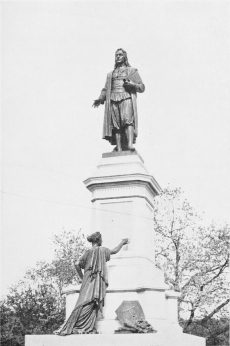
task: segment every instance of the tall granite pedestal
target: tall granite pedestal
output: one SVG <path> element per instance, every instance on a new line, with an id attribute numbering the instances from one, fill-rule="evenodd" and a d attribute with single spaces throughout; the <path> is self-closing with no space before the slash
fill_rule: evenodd
<path id="1" fill-rule="evenodd" d="M 146 170 L 143 160 L 137 152 L 105 153 L 94 174 L 83 182 L 92 194 L 92 232 L 101 231 L 103 241 L 103 245 L 111 249 L 120 243 L 122 238 L 129 238 L 130 242 L 117 255 L 111 256 L 111 260 L 107 263 L 109 276 L 109 286 L 107 291 L 103 317 L 97 324 L 97 328 L 100 332 L 112 334 L 120 325 L 116 317 L 115 311 L 124 300 L 139 300 L 147 320 L 155 326 L 165 320 L 165 312 L 162 308 L 163 303 L 165 309 L 165 291 L 167 287 L 164 283 L 164 274 L 154 266 L 154 238 L 153 205 L 154 197 L 160 193 L 160 187 L 154 178 Z"/>
<path id="2" fill-rule="evenodd" d="M 161 188 L 153 176 L 149 174 L 140 155 L 136 152 L 108 153 L 104 154 L 94 174 L 84 181 L 85 185 L 92 195 L 92 219 L 91 232 L 99 231 L 102 235 L 103 241 L 102 245 L 112 249 L 124 238 L 130 238 L 130 243 L 122 248 L 118 254 L 111 256 L 111 260 L 107 263 L 109 278 L 109 286 L 107 290 L 103 315 L 99 317 L 96 327 L 101 334 L 112 334 L 121 326 L 116 317 L 115 311 L 124 300 L 138 300 L 142 306 L 146 319 L 158 332 L 152 335 L 152 339 L 157 339 L 163 335 L 174 335 L 175 345 L 179 345 L 177 335 L 180 339 L 184 337 L 188 339 L 188 335 L 183 334 L 178 322 L 177 307 L 177 301 L 180 294 L 169 290 L 164 281 L 164 273 L 155 267 L 154 238 L 154 227 L 153 200 L 160 193 Z M 67 306 L 66 314 L 69 316 L 77 299 L 80 287 L 70 287 L 65 290 Z M 195 345 L 204 345 L 204 339 L 198 338 Z M 164 345 L 163 341 L 158 341 L 158 345 Z M 190 345 L 187 339 L 186 344 Z"/>
<path id="3" fill-rule="evenodd" d="M 109 286 L 107 290 L 103 312 L 99 317 L 96 325 L 99 335 L 73 335 L 64 337 L 54 336 L 49 336 L 49 341 L 45 338 L 41 341 L 38 336 L 27 336 L 26 346 L 36 345 L 43 346 L 53 343 L 63 345 L 72 345 L 76 343 L 80 345 L 124 345 L 169 346 L 205 346 L 205 339 L 183 333 L 178 323 L 177 308 L 177 300 L 180 294 L 169 290 L 164 281 L 164 273 L 155 267 L 154 258 L 154 242 L 153 199 L 160 193 L 161 189 L 153 176 L 148 173 L 139 154 L 135 152 L 105 153 L 94 174 L 83 182 L 92 195 L 92 222 L 91 233 L 98 231 L 102 234 L 103 241 L 102 245 L 111 249 L 120 243 L 122 238 L 130 238 L 130 243 L 124 246 L 118 254 L 111 256 L 111 260 L 107 263 L 109 279 Z M 113 334 L 121 326 L 116 317 L 115 311 L 124 300 L 138 300 L 142 306 L 146 319 L 158 332 L 153 334 Z M 67 287 L 63 292 L 66 296 L 66 318 L 70 315 L 78 298 L 80 287 Z"/>

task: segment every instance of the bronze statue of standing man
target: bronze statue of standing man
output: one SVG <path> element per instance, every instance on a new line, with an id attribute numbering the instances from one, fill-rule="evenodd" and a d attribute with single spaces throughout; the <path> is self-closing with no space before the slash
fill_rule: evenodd
<path id="1" fill-rule="evenodd" d="M 112 145 L 116 145 L 115 150 L 119 152 L 127 150 L 134 151 L 133 143 L 135 143 L 138 132 L 138 122 L 136 98 L 137 98 L 137 92 L 144 93 L 145 87 L 136 69 L 130 66 L 128 62 L 127 53 L 121 48 L 115 52 L 115 67 L 112 72 L 108 73 L 105 86 L 102 90 L 98 99 L 93 102 L 93 107 L 97 107 L 105 102 L 105 109 L 103 129 L 103 138 L 109 141 Z"/>

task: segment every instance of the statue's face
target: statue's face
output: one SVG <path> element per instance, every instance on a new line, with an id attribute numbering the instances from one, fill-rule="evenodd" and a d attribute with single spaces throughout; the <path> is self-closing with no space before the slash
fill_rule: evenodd
<path id="1" fill-rule="evenodd" d="M 125 60 L 124 53 L 120 50 L 118 50 L 115 54 L 115 62 L 121 64 L 119 63 L 123 63 Z"/>

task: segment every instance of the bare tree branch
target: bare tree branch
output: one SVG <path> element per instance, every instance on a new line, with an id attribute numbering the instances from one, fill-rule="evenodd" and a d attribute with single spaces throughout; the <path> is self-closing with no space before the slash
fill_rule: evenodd
<path id="1" fill-rule="evenodd" d="M 189 318 L 185 324 L 183 331 L 184 332 L 186 332 L 187 331 L 189 326 L 192 324 L 195 314 L 195 312 L 196 308 L 192 308 L 190 313 L 190 317 Z"/>
<path id="2" fill-rule="evenodd" d="M 209 284 L 210 283 L 223 273 L 224 269 L 228 266 L 229 260 L 229 258 L 227 258 L 225 262 L 221 265 L 217 267 L 207 270 L 206 273 L 202 273 L 204 274 L 201 276 L 205 276 L 203 275 L 206 274 L 213 272 L 219 269 L 219 272 L 213 277 L 208 281 L 202 285 L 203 287 Z M 187 283 L 186 283 L 180 288 L 183 290 L 188 286 L 189 286 L 194 279 L 199 276 L 200 276 L 200 273 L 197 273 L 190 277 L 190 278 Z"/>

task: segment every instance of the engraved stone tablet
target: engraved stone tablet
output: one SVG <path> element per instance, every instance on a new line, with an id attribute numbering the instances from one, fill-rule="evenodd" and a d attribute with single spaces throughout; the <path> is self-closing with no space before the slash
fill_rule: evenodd
<path id="1" fill-rule="evenodd" d="M 115 311 L 119 320 L 123 326 L 126 321 L 133 323 L 134 323 L 139 320 L 145 320 L 145 318 L 143 310 L 139 302 L 140 301 L 123 301 L 116 311 Z"/>

